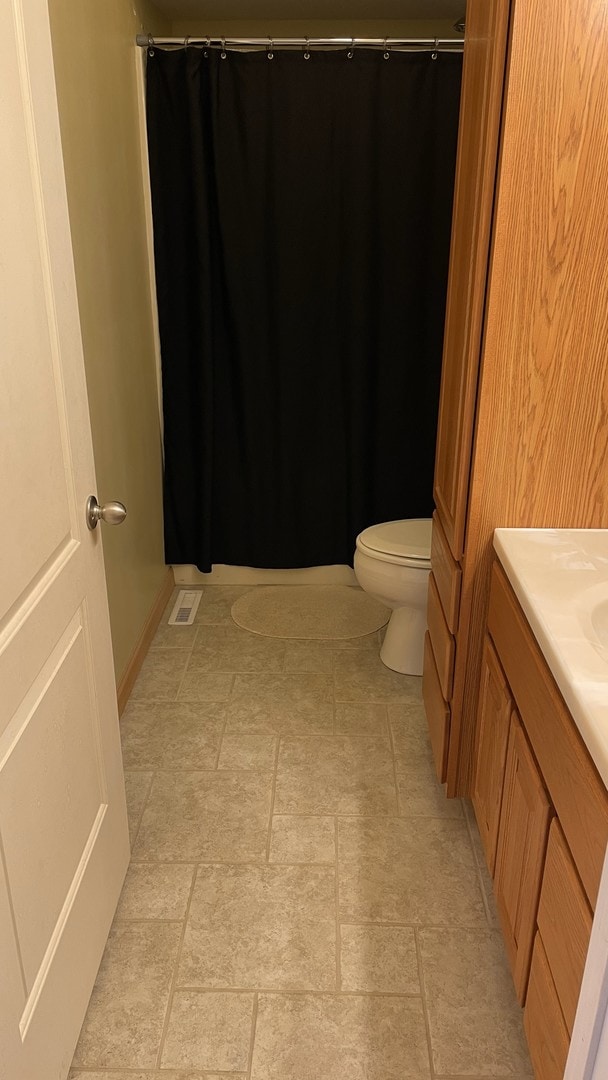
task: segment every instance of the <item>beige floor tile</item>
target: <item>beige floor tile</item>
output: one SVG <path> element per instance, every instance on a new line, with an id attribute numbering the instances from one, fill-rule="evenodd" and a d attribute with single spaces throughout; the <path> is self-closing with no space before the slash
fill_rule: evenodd
<path id="1" fill-rule="evenodd" d="M 397 771 L 397 783 L 399 798 L 399 812 L 401 816 L 412 817 L 441 817 L 462 819 L 463 813 L 461 799 L 447 799 L 444 785 L 438 783 L 433 762 L 424 758 Z"/>
<path id="2" fill-rule="evenodd" d="M 310 734 L 331 734 L 333 730 L 333 706 L 329 703 L 287 703 L 276 705 L 271 703 L 245 702 L 235 704 L 231 702 L 227 707 L 227 718 L 226 731 L 273 733 L 281 735 Z"/>
<path id="3" fill-rule="evenodd" d="M 73 1065 L 114 1068 L 154 1068 L 160 1043 L 174 965 L 181 935 L 181 926 L 168 923 L 123 924 L 114 925 L 109 937 L 74 1057 Z"/>
<path id="4" fill-rule="evenodd" d="M 292 641 L 286 645 L 284 672 L 305 673 L 331 673 L 333 669 L 333 651 L 327 647 L 326 642 Z"/>
<path id="5" fill-rule="evenodd" d="M 472 931 L 422 929 L 419 934 L 423 979 L 429 1019 L 434 1066 L 438 1074 L 480 1075 L 510 1077 L 514 1074 L 532 1074 L 522 1024 L 522 1013 L 517 1003 L 500 935 L 492 930 Z"/>
<path id="6" fill-rule="evenodd" d="M 166 1039 L 161 1060 L 161 1068 L 196 1068 L 202 1070 L 218 1070 L 231 1072 L 246 1070 L 248 1066 L 253 1016 L 254 995 L 246 993 L 210 993 L 191 991 L 177 991 L 173 999 Z"/>
<path id="7" fill-rule="evenodd" d="M 173 702 L 155 702 L 133 701 L 128 704 L 121 720 L 121 732 L 124 768 L 179 769 L 215 769 L 225 720 L 225 706 L 220 704 Z"/>
<path id="8" fill-rule="evenodd" d="M 412 701 L 418 692 L 412 677 L 394 672 L 383 665 L 379 657 L 369 654 L 341 652 L 335 655 L 334 662 L 335 696 L 337 702 L 355 702 L 398 703 Z"/>
<path id="9" fill-rule="evenodd" d="M 223 772 L 159 773 L 155 778 L 133 851 L 133 859 L 140 861 L 263 861 L 265 857 L 269 823 L 272 777 L 269 773 Z"/>
<path id="10" fill-rule="evenodd" d="M 489 925 L 494 929 L 500 929 L 500 923 L 494 893 L 492 879 L 489 872 L 479 830 L 471 801 L 467 799 L 463 799 L 464 814 L 469 830 L 474 854 L 478 867 L 481 884 L 484 897 Z"/>
<path id="11" fill-rule="evenodd" d="M 275 762 L 277 741 L 276 737 L 264 734 L 234 733 L 228 733 L 223 736 L 218 766 L 219 769 L 247 770 L 273 770 Z"/>
<path id="12" fill-rule="evenodd" d="M 220 1075 L 199 1071 L 193 1072 L 189 1071 L 185 1072 L 163 1071 L 128 1072 L 111 1070 L 95 1071 L 75 1069 L 69 1072 L 69 1080 L 246 1080 L 246 1073 L 224 1073 Z"/>
<path id="13" fill-rule="evenodd" d="M 420 702 L 413 701 L 402 705 L 388 705 L 388 712 L 389 722 L 392 733 L 396 766 L 398 771 L 402 768 L 407 768 L 419 761 L 432 761 L 432 753 L 427 724 L 423 707 Z"/>
<path id="14" fill-rule="evenodd" d="M 342 925 L 340 929 L 341 943 L 341 990 L 352 991 L 405 994 L 421 994 L 418 971 L 415 936 L 414 930 L 408 927 Z"/>
<path id="15" fill-rule="evenodd" d="M 281 675 L 265 674 L 237 674 L 235 677 L 232 700 L 237 703 L 296 707 L 300 705 L 316 705 L 332 702 L 333 685 L 331 675 L 314 674 L 285 674 Z"/>
<path id="16" fill-rule="evenodd" d="M 198 625 L 169 625 L 167 621 L 171 613 L 174 604 L 174 600 L 167 609 L 151 643 L 151 649 L 166 648 L 173 648 L 192 649 L 196 641 L 199 630 Z"/>
<path id="17" fill-rule="evenodd" d="M 251 586 L 205 586 L 195 620 L 195 625 L 216 625 L 227 624 L 231 626 L 235 626 L 231 616 L 231 609 L 236 600 L 245 593 L 251 591 Z"/>
<path id="18" fill-rule="evenodd" d="M 284 737 L 279 752 L 274 809 L 276 813 L 365 814 L 395 814 L 397 807 L 392 755 L 388 739 L 344 736 L 323 737 Z"/>
<path id="19" fill-rule="evenodd" d="M 351 651 L 366 650 L 375 653 L 379 652 L 381 642 L 380 635 L 384 630 L 365 635 L 354 638 L 342 639 L 331 639 L 328 643 L 333 650 L 340 650 Z"/>
<path id="20" fill-rule="evenodd" d="M 335 843 L 335 822 L 334 817 L 273 815 L 270 851 L 270 863 L 282 864 L 334 863 L 336 858 Z"/>
<path id="21" fill-rule="evenodd" d="M 226 702 L 230 696 L 233 687 L 234 675 L 230 673 L 204 673 L 194 669 L 188 668 L 183 678 L 178 696 L 180 701 L 209 702 Z"/>
<path id="22" fill-rule="evenodd" d="M 347 818 L 339 820 L 338 837 L 339 886 L 341 917 L 345 922 L 392 922 L 412 925 L 482 927 L 486 925 L 486 915 L 475 863 L 464 820 L 422 818 Z"/>
<path id="23" fill-rule="evenodd" d="M 175 700 L 190 656 L 190 651 L 186 649 L 156 649 L 148 653 L 134 686 L 131 696 L 131 700 L 147 699 L 152 700 Z"/>
<path id="24" fill-rule="evenodd" d="M 424 1080 L 430 1076 L 422 1005 L 419 999 L 364 996 L 262 995 L 259 1001 L 251 1080 L 373 1080 Z"/>
<path id="25" fill-rule="evenodd" d="M 124 776 L 130 840 L 133 844 L 140 823 L 144 805 L 150 790 L 153 776 L 153 772 L 139 772 L 125 772 Z"/>
<path id="26" fill-rule="evenodd" d="M 319 990 L 336 989 L 335 870 L 326 867 L 274 866 L 257 867 L 235 866 L 208 866 L 200 869 L 194 891 L 179 965 L 178 982 L 183 986 Z"/>
<path id="27" fill-rule="evenodd" d="M 204 672 L 282 672 L 285 658 L 286 644 L 281 640 L 253 634 L 233 625 L 201 627 L 188 669 Z"/>
<path id="28" fill-rule="evenodd" d="M 378 736 L 384 736 L 388 735 L 387 714 L 387 709 L 385 705 L 371 704 L 358 704 L 354 705 L 342 704 L 337 704 L 335 710 L 335 734 Z"/>
<path id="29" fill-rule="evenodd" d="M 184 918 L 192 884 L 195 869 L 192 865 L 180 864 L 139 864 L 135 863 L 130 866 L 123 888 L 116 914 L 116 919 L 154 919 L 179 920 Z"/>

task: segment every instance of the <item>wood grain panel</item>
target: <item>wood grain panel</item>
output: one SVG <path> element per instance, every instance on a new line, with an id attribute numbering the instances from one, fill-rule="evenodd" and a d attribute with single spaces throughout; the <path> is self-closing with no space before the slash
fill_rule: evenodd
<path id="1" fill-rule="evenodd" d="M 450 710 L 442 695 L 440 684 L 428 631 L 425 636 L 424 659 L 424 668 L 422 686 L 422 693 L 432 749 L 437 775 L 440 782 L 444 782 L 450 723 Z"/>
<path id="2" fill-rule="evenodd" d="M 592 913 L 558 821 L 554 819 L 551 825 L 538 914 L 538 925 L 568 1032 L 572 1033 L 591 933 Z"/>
<path id="3" fill-rule="evenodd" d="M 442 695 L 448 702 L 451 696 L 453 673 L 455 642 L 453 637 L 450 633 L 445 619 L 433 573 L 429 577 L 427 613 L 427 625 L 437 669 Z"/>
<path id="4" fill-rule="evenodd" d="M 448 627 L 451 633 L 455 634 L 457 629 L 459 612 L 462 571 L 458 563 L 454 560 L 441 525 L 438 513 L 434 512 L 433 517 L 431 552 L 431 567 Z"/>
<path id="5" fill-rule="evenodd" d="M 494 874 L 510 721 L 512 710 L 512 700 L 507 683 L 490 638 L 486 637 L 483 662 L 479 705 L 478 728 L 478 750 L 475 780 L 473 791 L 473 804 L 489 871 Z"/>
<path id="6" fill-rule="evenodd" d="M 477 412 L 477 424 L 472 464 L 460 621 L 463 645 L 457 645 L 448 781 L 449 794 L 469 791 L 473 774 L 476 708 L 492 554 L 492 534 L 495 527 L 608 527 L 608 230 L 606 226 L 605 189 L 608 161 L 608 8 L 602 0 L 514 0 Z"/>
<path id="7" fill-rule="evenodd" d="M 502 568 L 496 562 L 493 572 L 488 625 L 507 679 L 589 900 L 591 907 L 595 909 L 604 857 L 608 843 L 608 794 L 569 712 Z"/>
<path id="8" fill-rule="evenodd" d="M 469 0 L 464 54 L 459 133 L 444 343 L 444 351 L 434 488 L 434 495 L 452 553 L 457 560 L 461 558 L 463 550 L 478 367 L 484 305 L 505 62 L 510 0 Z"/>
<path id="9" fill-rule="evenodd" d="M 510 728 L 496 863 L 495 890 L 498 909 L 518 1000 L 523 1004 L 526 994 L 549 825 L 551 808 L 541 777 L 518 716 L 513 711 Z"/>
<path id="10" fill-rule="evenodd" d="M 524 1026 L 529 1046 L 534 1072 L 535 1080 L 563 1080 L 569 1045 L 569 1039 L 541 937 L 537 932 L 534 946 L 528 993 L 524 1015 Z"/>

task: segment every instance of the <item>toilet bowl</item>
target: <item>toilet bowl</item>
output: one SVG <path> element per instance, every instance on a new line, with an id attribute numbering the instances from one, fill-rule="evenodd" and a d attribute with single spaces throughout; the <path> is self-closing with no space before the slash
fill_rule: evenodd
<path id="1" fill-rule="evenodd" d="M 422 675 L 428 580 L 430 569 L 432 519 L 405 519 L 377 524 L 366 529 L 357 537 L 354 561 L 354 572 L 362 589 L 393 610 L 379 656 L 384 665 L 403 674 Z"/>

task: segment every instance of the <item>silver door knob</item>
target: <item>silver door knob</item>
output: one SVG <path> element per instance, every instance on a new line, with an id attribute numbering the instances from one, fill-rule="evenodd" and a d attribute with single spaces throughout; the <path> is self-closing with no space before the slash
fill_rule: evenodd
<path id="1" fill-rule="evenodd" d="M 118 525 L 123 522 L 127 514 L 126 507 L 120 501 L 111 501 L 100 506 L 95 496 L 91 495 L 87 500 L 86 509 L 86 517 L 87 525 L 90 530 L 94 530 L 100 520 L 111 525 Z"/>

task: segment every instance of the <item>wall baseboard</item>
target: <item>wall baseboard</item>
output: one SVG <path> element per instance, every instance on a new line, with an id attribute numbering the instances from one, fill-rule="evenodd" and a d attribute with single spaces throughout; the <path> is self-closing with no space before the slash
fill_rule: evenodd
<path id="1" fill-rule="evenodd" d="M 216 564 L 210 573 L 202 573 L 194 565 L 177 565 L 173 567 L 176 585 L 301 585 L 356 585 L 357 581 L 351 567 L 346 565 L 332 565 L 294 569 L 266 569 Z"/>
<path id="2" fill-rule="evenodd" d="M 161 618 L 175 585 L 172 569 L 168 567 L 162 586 L 151 609 L 140 636 L 127 665 L 117 686 L 118 711 L 120 716 L 123 712 L 132 690 Z"/>

